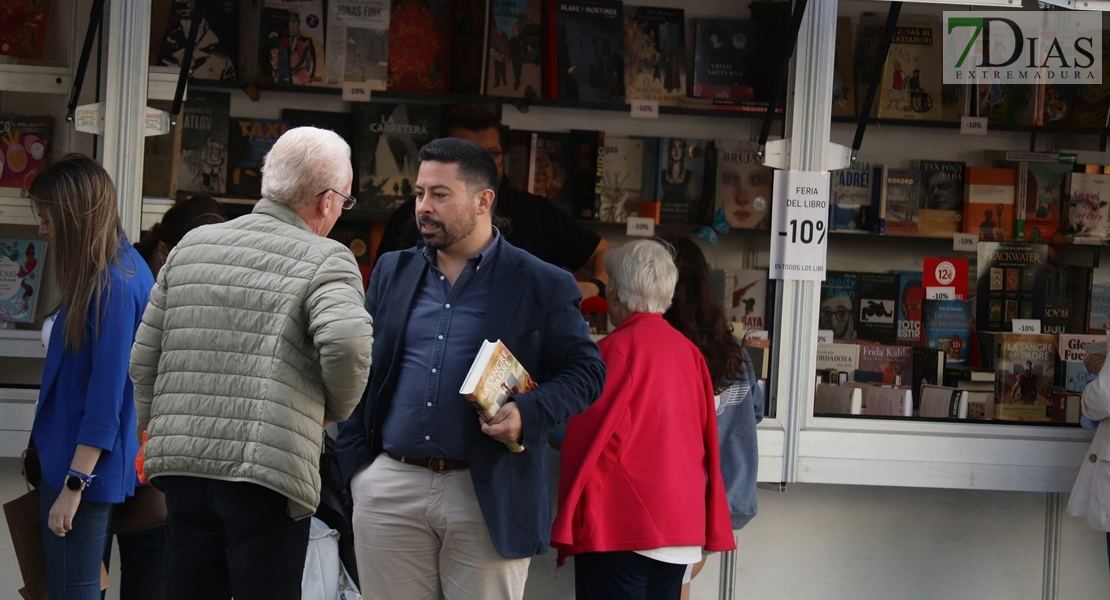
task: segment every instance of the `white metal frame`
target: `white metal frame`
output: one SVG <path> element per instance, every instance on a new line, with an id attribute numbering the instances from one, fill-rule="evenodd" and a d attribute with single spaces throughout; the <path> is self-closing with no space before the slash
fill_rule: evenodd
<path id="1" fill-rule="evenodd" d="M 0 64 L 0 92 L 14 92 L 56 94 L 66 95 L 70 92 L 72 85 L 72 77 L 68 68 L 58 67 L 33 66 L 14 64 Z"/>

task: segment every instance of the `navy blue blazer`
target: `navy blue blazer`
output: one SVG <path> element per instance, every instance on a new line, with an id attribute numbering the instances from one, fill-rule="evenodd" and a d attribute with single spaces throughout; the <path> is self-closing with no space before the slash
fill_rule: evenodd
<path id="1" fill-rule="evenodd" d="M 138 447 L 132 383 L 128 375 L 131 348 L 154 281 L 148 266 L 125 240 L 120 249 L 120 264 L 109 266 L 110 292 L 102 297 L 99 306 L 90 306 L 87 314 L 80 315 L 86 322 L 84 344 L 76 350 L 67 350 L 65 346 L 66 322 L 72 315 L 60 310 L 51 333 L 32 433 L 32 437 L 41 460 L 44 482 L 56 491 L 61 491 L 78 443 L 103 449 L 92 473 L 99 478 L 81 494 L 84 501 L 120 503 L 133 494 L 137 481 L 135 463 Z M 98 308 L 102 316 L 99 336 L 93 328 L 93 315 Z"/>
<path id="2" fill-rule="evenodd" d="M 476 495 L 496 549 L 505 558 L 521 558 L 546 553 L 550 542 L 551 514 L 545 443 L 552 429 L 584 410 L 599 397 L 605 382 L 605 368 L 579 309 L 581 295 L 571 274 L 543 262 L 503 240 L 492 274 L 494 293 L 488 297 L 482 329 L 484 340 L 502 340 L 539 384 L 537 390 L 513 397 L 522 415 L 524 453 L 511 453 L 503 444 L 482 433 L 477 417 L 467 421 L 467 454 Z M 382 451 L 381 427 L 391 406 L 401 362 L 403 341 L 417 286 L 429 266 L 417 248 L 385 254 L 374 268 L 367 291 L 366 308 L 375 320 L 371 375 L 364 397 L 350 418 L 339 426 L 337 446 L 344 478 L 348 483 L 358 469 L 374 460 Z"/>

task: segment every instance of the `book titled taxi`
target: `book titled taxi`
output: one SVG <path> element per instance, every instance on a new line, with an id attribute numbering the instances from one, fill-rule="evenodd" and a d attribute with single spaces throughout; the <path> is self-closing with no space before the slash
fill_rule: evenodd
<path id="1" fill-rule="evenodd" d="M 460 392 L 471 404 L 484 420 L 490 421 L 511 396 L 528 392 L 539 387 L 527 371 L 500 340 L 493 342 L 486 340 L 482 345 L 471 366 L 461 388 Z M 507 441 L 506 445 L 512 452 L 521 452 L 525 449 L 521 444 Z"/>

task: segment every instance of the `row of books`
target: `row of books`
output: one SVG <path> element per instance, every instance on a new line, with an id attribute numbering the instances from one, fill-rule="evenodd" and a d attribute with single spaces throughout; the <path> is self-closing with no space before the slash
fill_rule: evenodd
<path id="1" fill-rule="evenodd" d="M 876 94 L 871 116 L 886 119 L 959 121 L 965 115 L 986 117 L 991 124 L 1093 128 L 1105 127 L 1110 117 L 1110 81 L 1105 77 L 1110 71 L 1110 48 L 1104 46 L 1104 84 L 1077 84 L 1046 82 L 1034 85 L 982 84 L 967 85 L 942 84 L 943 33 L 937 16 L 902 14 L 899 19 L 884 66 L 880 88 Z M 885 16 L 865 12 L 855 25 L 855 36 L 852 35 L 853 23 L 849 17 L 839 17 L 837 23 L 832 115 L 854 117 L 860 113 L 875 63 L 885 23 Z"/>
<path id="2" fill-rule="evenodd" d="M 719 100 L 723 109 L 756 109 L 768 100 L 778 52 L 779 34 L 789 15 L 789 3 L 759 0 L 750 3 L 751 19 L 694 19 L 694 57 L 687 56 L 685 12 L 681 9 L 632 6 L 618 0 L 328 0 L 263 0 L 257 9 L 226 2 L 209 9 L 202 22 L 194 64 L 194 79 L 235 80 L 263 85 L 341 87 L 346 83 L 365 83 L 371 90 L 428 93 L 486 94 L 502 97 L 524 97 L 626 103 L 638 98 L 658 100 L 662 105 L 680 105 L 688 94 L 708 101 Z M 193 0 L 158 0 L 155 4 L 151 54 L 152 65 L 177 66 L 182 56 L 194 9 Z M 257 56 L 256 74 L 235 75 L 240 48 L 239 17 L 258 20 L 257 45 L 242 40 L 248 56 Z M 693 82 L 688 88 L 687 73 L 693 72 Z"/>
<path id="3" fill-rule="evenodd" d="M 1083 363 L 1088 350 L 1106 353 L 1106 335 L 991 333 L 981 339 L 983 367 L 976 369 L 950 361 L 942 349 L 895 345 L 839 343 L 817 344 L 817 388 L 815 414 L 866 414 L 886 416 L 911 416 L 1079 423 L 1079 397 L 1090 376 Z"/>
<path id="4" fill-rule="evenodd" d="M 1059 244 L 1068 241 L 1100 244 L 1110 241 L 1110 179 L 1105 166 L 1077 164 L 1075 155 L 1067 153 L 987 151 L 985 157 L 994 167 L 969 166 L 962 162 L 920 160 L 905 168 L 854 161 L 849 168 L 833 172 L 831 179 L 830 228 L 834 230 L 880 233 L 888 235 L 950 238 L 955 232 L 974 233 L 984 240 L 1020 240 Z"/>

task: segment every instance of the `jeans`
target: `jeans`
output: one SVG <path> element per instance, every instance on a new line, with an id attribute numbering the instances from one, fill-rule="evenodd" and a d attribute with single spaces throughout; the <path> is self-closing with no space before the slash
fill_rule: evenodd
<path id="1" fill-rule="evenodd" d="M 288 499 L 280 493 L 256 484 L 184 476 L 166 476 L 158 478 L 166 497 L 167 509 L 166 529 L 167 597 L 172 600 L 228 600 L 299 600 L 308 543 L 310 518 L 295 521 L 286 514 Z"/>
<path id="2" fill-rule="evenodd" d="M 680 598 L 683 578 L 687 565 L 666 563 L 628 551 L 614 552 L 599 552 L 574 555 L 576 599 L 581 600 L 676 600 Z"/>
<path id="3" fill-rule="evenodd" d="M 56 536 L 48 527 L 49 511 L 60 494 L 44 482 L 40 487 L 40 516 L 43 532 L 48 594 L 51 600 L 101 600 L 100 583 L 101 563 L 104 558 L 112 509 L 112 504 L 82 501 L 79 505 L 72 522 L 73 528 L 63 537 Z"/>

